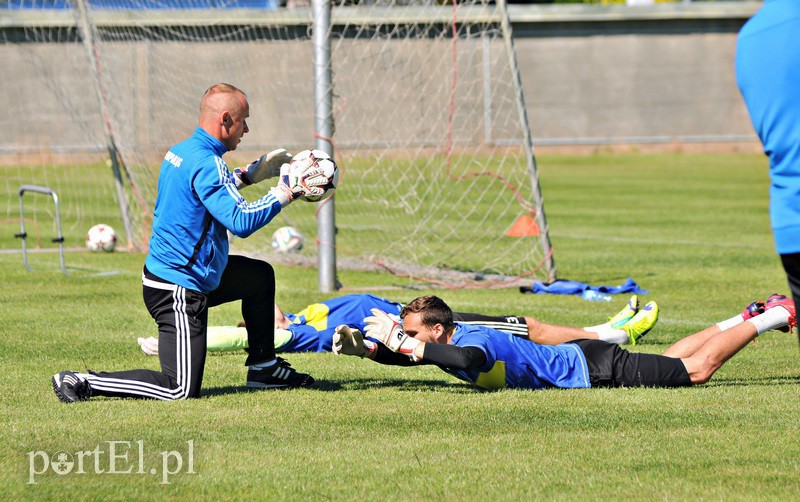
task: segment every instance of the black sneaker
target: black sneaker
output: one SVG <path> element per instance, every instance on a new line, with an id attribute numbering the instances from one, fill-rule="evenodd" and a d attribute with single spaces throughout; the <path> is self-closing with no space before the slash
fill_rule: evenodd
<path id="1" fill-rule="evenodd" d="M 91 389 L 87 381 L 78 378 L 73 371 L 66 370 L 57 374 L 52 377 L 52 383 L 54 391 L 61 402 L 69 403 L 88 400 L 91 396 Z"/>
<path id="2" fill-rule="evenodd" d="M 298 372 L 292 368 L 290 364 L 281 357 L 277 357 L 277 363 L 266 368 L 260 369 L 249 369 L 247 376 L 247 387 L 264 389 L 268 388 L 301 387 L 309 386 L 313 384 L 314 380 L 310 375 Z"/>

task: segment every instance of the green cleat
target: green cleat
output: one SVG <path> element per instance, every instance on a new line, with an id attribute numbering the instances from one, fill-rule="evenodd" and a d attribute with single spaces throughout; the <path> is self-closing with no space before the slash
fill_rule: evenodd
<path id="1" fill-rule="evenodd" d="M 615 315 L 609 318 L 608 321 L 613 329 L 622 329 L 622 326 L 628 322 L 639 310 L 639 306 L 638 295 L 634 294 L 623 309 Z"/>
<path id="2" fill-rule="evenodd" d="M 655 301 L 651 301 L 640 310 L 626 323 L 619 328 L 627 332 L 631 344 L 635 345 L 637 341 L 650 331 L 655 325 L 658 319 L 659 308 Z"/>

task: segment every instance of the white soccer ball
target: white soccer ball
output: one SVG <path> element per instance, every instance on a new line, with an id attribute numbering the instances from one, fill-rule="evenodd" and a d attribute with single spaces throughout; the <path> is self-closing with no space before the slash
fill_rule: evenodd
<path id="1" fill-rule="evenodd" d="M 327 179 L 327 184 L 323 186 L 324 192 L 320 195 L 302 195 L 298 198 L 308 201 L 315 202 L 323 200 L 330 196 L 338 185 L 338 177 L 339 179 L 338 167 L 332 158 L 325 152 L 321 150 L 304 150 L 293 157 L 290 163 L 291 168 L 301 170 L 307 167 L 312 167 L 319 168 Z"/>
<path id="2" fill-rule="evenodd" d="M 274 249 L 279 252 L 284 253 L 296 252 L 302 249 L 304 243 L 304 239 L 301 233 L 296 228 L 289 226 L 284 226 L 275 231 L 272 237 L 271 244 Z"/>
<path id="3" fill-rule="evenodd" d="M 111 252 L 115 249 L 117 242 L 117 236 L 113 228 L 105 224 L 99 224 L 90 228 L 87 233 L 85 241 L 88 249 L 94 252 L 101 252 L 99 251 Z"/>

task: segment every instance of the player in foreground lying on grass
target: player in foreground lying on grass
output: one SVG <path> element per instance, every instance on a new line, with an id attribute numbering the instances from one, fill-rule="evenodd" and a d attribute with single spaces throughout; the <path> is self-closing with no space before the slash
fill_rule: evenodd
<path id="1" fill-rule="evenodd" d="M 345 324 L 363 332 L 365 325 L 363 320 L 371 314 L 371 309 L 377 308 L 399 320 L 402 304 L 368 294 L 351 294 L 310 305 L 297 314 L 285 313 L 275 304 L 275 352 L 331 352 L 335 326 Z M 624 308 L 605 323 L 596 326 L 580 328 L 553 325 L 540 322 L 531 317 L 503 316 L 488 316 L 479 314 L 454 312 L 454 322 L 483 326 L 527 338 L 541 344 L 555 345 L 578 338 L 597 339 L 619 344 L 634 343 L 646 333 L 629 322 L 639 310 L 638 295 L 633 295 Z M 212 351 L 238 350 L 247 348 L 247 333 L 241 322 L 239 326 L 209 326 L 207 334 L 207 350 Z M 154 355 L 158 354 L 158 340 L 153 337 L 137 339 L 145 354 Z M 648 304 L 642 310 L 651 310 L 652 305 Z"/>
<path id="2" fill-rule="evenodd" d="M 366 320 L 366 335 L 382 342 L 376 343 L 363 339 L 361 332 L 346 326 L 338 326 L 334 335 L 334 353 L 366 357 L 383 364 L 403 365 L 434 364 L 460 379 L 487 389 L 513 388 L 536 389 L 553 387 L 568 388 L 647 386 L 656 387 L 677 387 L 705 383 L 723 364 L 757 336 L 765 331 L 795 326 L 795 309 L 793 301 L 781 295 L 773 295 L 765 302 L 753 302 L 743 313 L 681 340 L 673 345 L 662 355 L 629 352 L 618 345 L 595 340 L 580 339 L 556 346 L 541 345 L 488 328 L 454 323 L 451 309 L 438 296 L 419 297 L 401 310 L 402 324 L 376 308 Z M 656 307 L 645 315 L 636 315 L 633 320 L 643 328 L 655 322 Z"/>

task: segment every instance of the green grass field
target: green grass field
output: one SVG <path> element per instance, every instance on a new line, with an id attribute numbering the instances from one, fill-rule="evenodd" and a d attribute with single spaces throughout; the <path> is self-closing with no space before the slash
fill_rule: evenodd
<path id="1" fill-rule="evenodd" d="M 74 277 L 60 275 L 56 254 L 35 255 L 36 274 L 25 271 L 20 254 L 0 254 L 0 361 L 6 372 L 1 382 L 0 491 L 5 498 L 150 500 L 170 496 L 187 499 L 400 499 L 471 500 L 535 498 L 584 499 L 796 499 L 800 484 L 800 354 L 795 336 L 768 332 L 724 366 L 707 386 L 683 389 L 608 389 L 483 392 L 430 367 L 402 369 L 328 354 L 297 354 L 286 357 L 296 368 L 312 373 L 319 384 L 304 390 L 246 392 L 244 352 L 207 357 L 203 399 L 175 403 L 98 399 L 74 405 L 61 405 L 51 390 L 50 376 L 59 370 L 157 368 L 158 361 L 139 352 L 136 337 L 154 334 L 154 325 L 142 304 L 140 276 L 144 255 L 69 253 L 66 261 Z M 635 350 L 660 353 L 676 340 L 741 311 L 748 301 L 788 290 L 772 241 L 768 217 L 767 161 L 760 155 L 638 154 L 596 156 L 547 156 L 540 158 L 541 180 L 560 277 L 598 284 L 618 284 L 632 276 L 661 305 L 661 321 Z M 526 295 L 512 290 L 435 290 L 459 311 L 530 314 L 546 322 L 581 326 L 598 323 L 625 303 L 621 296 L 611 304 L 586 302 L 576 297 Z M 386 274 L 342 271 L 344 292 L 367 291 L 403 301 L 432 291 Z M 31 479 L 31 469 L 45 471 L 40 451 L 56 461 L 58 452 L 104 451 L 99 468 L 109 470 L 109 444 L 118 440 L 116 469 L 130 474 L 99 473 L 88 463 L 83 474 L 56 475 L 52 469 Z M 315 270 L 278 268 L 278 300 L 289 312 L 324 298 L 317 291 Z M 239 319 L 237 304 L 211 310 L 211 323 L 232 323 Z M 181 454 L 185 465 L 163 484 L 162 459 L 172 460 L 169 469 L 178 470 L 173 451 Z M 192 472 L 188 472 L 188 441 L 192 441 Z"/>

